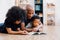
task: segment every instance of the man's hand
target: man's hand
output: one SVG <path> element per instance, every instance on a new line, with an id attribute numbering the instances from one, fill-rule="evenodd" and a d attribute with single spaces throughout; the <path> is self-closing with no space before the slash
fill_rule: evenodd
<path id="1" fill-rule="evenodd" d="M 33 29 L 32 32 L 37 32 L 37 30 L 35 29 Z"/>

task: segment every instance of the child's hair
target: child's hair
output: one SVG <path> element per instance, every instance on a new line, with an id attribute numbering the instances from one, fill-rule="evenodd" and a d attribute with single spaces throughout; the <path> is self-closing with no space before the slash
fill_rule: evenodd
<path id="1" fill-rule="evenodd" d="M 32 23 L 31 21 L 32 27 L 33 28 L 34 27 L 33 22 L 35 19 L 39 19 L 40 21 L 40 17 L 39 16 L 35 16 L 33 17 L 32 18 Z"/>
<path id="2" fill-rule="evenodd" d="M 14 21 L 19 20 L 23 20 L 26 13 L 25 10 L 24 10 L 21 8 L 17 6 L 13 6 L 13 7 L 9 9 L 6 15 L 6 18 L 10 18 L 9 19 Z M 24 15 L 23 16 L 23 14 L 24 14 Z"/>
<path id="3" fill-rule="evenodd" d="M 36 16 L 32 17 L 32 23 L 35 19 L 39 19 L 40 21 L 40 17 L 39 16 Z"/>

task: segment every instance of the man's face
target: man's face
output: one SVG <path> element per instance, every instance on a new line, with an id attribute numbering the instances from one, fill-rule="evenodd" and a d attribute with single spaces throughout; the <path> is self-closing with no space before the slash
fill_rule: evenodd
<path id="1" fill-rule="evenodd" d="M 27 16 L 29 19 L 32 18 L 33 14 L 34 16 L 34 11 L 32 10 L 27 10 Z"/>
<path id="2" fill-rule="evenodd" d="M 22 22 L 18 20 L 14 22 L 16 23 L 14 24 L 20 24 Z"/>

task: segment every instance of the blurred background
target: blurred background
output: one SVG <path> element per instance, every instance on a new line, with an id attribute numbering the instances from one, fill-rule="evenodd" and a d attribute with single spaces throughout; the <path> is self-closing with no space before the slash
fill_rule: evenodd
<path id="1" fill-rule="evenodd" d="M 55 25 L 60 26 L 60 9 L 59 9 L 60 5 L 59 5 L 59 0 L 28 0 L 28 1 L 25 1 L 25 3 L 24 2 L 20 4 L 23 4 L 24 3 L 24 4 L 30 4 L 33 7 L 36 14 L 40 15 L 41 19 L 44 25 L 46 25 L 47 24 L 47 4 L 51 3 L 55 5 L 55 13 L 54 14 L 55 16 L 54 17 L 55 17 L 55 20 L 54 21 L 55 21 Z M 4 21 L 6 17 L 5 16 L 9 8 L 10 9 L 11 7 L 16 5 L 16 6 L 20 6 L 18 5 L 19 3 L 18 3 L 18 0 L 0 0 L 0 23 L 4 23 Z M 28 2 L 28 3 L 27 3 Z"/>

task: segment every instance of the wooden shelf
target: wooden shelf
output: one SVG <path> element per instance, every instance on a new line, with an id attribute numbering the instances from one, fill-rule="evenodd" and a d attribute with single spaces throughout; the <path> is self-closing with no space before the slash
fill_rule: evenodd
<path id="1" fill-rule="evenodd" d="M 55 5 L 52 3 L 48 3 L 47 6 L 47 10 L 46 8 L 47 12 L 46 17 L 47 15 L 46 22 L 48 23 L 46 23 L 49 27 L 49 25 L 52 26 L 52 25 L 55 26 Z"/>

